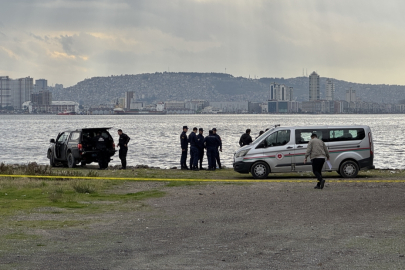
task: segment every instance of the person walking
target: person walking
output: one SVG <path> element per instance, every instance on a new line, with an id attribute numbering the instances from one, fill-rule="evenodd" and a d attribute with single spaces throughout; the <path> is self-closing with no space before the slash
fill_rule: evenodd
<path id="1" fill-rule="evenodd" d="M 214 128 L 211 130 L 213 131 L 213 135 L 219 139 L 219 144 L 217 148 L 216 147 L 216 152 L 215 159 L 219 169 L 222 169 L 220 158 L 219 152 L 222 152 L 222 142 L 221 137 L 217 134 L 217 130 L 218 129 Z M 219 150 L 218 148 L 219 146 Z"/>
<path id="2" fill-rule="evenodd" d="M 198 145 L 198 151 L 199 169 L 201 170 L 205 170 L 202 166 L 203 159 L 204 155 L 204 143 L 203 128 L 199 128 L 199 134 L 197 135 Z"/>
<path id="3" fill-rule="evenodd" d="M 215 170 L 216 168 L 216 163 L 215 159 L 216 151 L 218 148 L 219 143 L 220 143 L 218 138 L 217 137 L 213 135 L 213 131 L 211 130 L 209 130 L 209 136 L 206 136 L 204 139 L 205 148 L 207 149 L 207 155 L 208 161 L 209 167 L 208 165 L 208 170 Z"/>
<path id="4" fill-rule="evenodd" d="M 304 165 L 307 161 L 307 157 L 309 156 L 311 160 L 313 172 L 316 177 L 318 181 L 316 186 L 313 188 L 318 189 L 323 189 L 325 182 L 325 181 L 322 177 L 322 169 L 325 161 L 325 157 L 328 161 L 330 157 L 329 152 L 325 144 L 322 140 L 318 139 L 317 134 L 313 133 L 311 136 L 311 139 L 308 144 L 306 154 L 305 153 Z"/>
<path id="5" fill-rule="evenodd" d="M 242 147 L 246 145 L 248 145 L 253 142 L 253 141 L 250 135 L 251 130 L 247 128 L 246 133 L 244 133 L 240 138 L 239 145 Z"/>
<path id="6" fill-rule="evenodd" d="M 190 170 L 198 171 L 198 139 L 196 134 L 197 132 L 197 127 L 194 127 L 188 138 L 188 140 L 190 144 Z"/>
<path id="7" fill-rule="evenodd" d="M 188 128 L 187 126 L 183 126 L 183 131 L 180 136 L 180 142 L 182 151 L 181 154 L 181 159 L 180 161 L 182 170 L 188 170 L 187 163 L 186 165 L 187 160 L 188 142 L 187 134 Z"/>
<path id="8" fill-rule="evenodd" d="M 119 157 L 121 161 L 121 165 L 123 165 L 118 169 L 123 170 L 127 169 L 126 168 L 127 163 L 126 158 L 128 150 L 128 144 L 130 140 L 130 137 L 124 133 L 123 132 L 121 129 L 118 129 L 119 141 L 118 140 L 119 153 Z"/>

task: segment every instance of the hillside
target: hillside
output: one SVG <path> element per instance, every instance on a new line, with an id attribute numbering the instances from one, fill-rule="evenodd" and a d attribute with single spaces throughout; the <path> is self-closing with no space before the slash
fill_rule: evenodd
<path id="1" fill-rule="evenodd" d="M 210 101 L 242 101 L 247 100 L 261 102 L 268 99 L 269 93 L 269 84 L 275 82 L 294 87 L 294 98 L 299 101 L 308 100 L 308 77 L 299 77 L 286 79 L 282 78 L 269 78 L 253 79 L 241 77 L 234 77 L 228 74 L 218 73 L 157 73 L 100 77 L 94 77 L 80 82 L 73 86 L 60 90 L 53 88 L 53 100 L 70 100 L 89 105 L 96 105 L 109 103 L 113 100 L 124 96 L 125 91 L 134 91 L 139 99 L 149 102 L 192 99 L 202 99 Z M 345 99 L 345 92 L 350 86 L 356 91 L 358 97 L 365 101 L 374 102 L 396 103 L 405 98 L 405 86 L 393 85 L 382 85 L 360 84 L 337 80 L 333 80 L 336 86 L 335 99 Z M 325 88 L 326 78 L 321 78 L 321 98 L 325 96 Z"/>

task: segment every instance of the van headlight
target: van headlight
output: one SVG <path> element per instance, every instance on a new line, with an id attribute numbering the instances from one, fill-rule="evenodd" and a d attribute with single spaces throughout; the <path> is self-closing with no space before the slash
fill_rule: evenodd
<path id="1" fill-rule="evenodd" d="M 246 155 L 250 149 L 246 149 L 248 150 L 243 150 L 236 153 L 235 157 L 242 157 Z"/>

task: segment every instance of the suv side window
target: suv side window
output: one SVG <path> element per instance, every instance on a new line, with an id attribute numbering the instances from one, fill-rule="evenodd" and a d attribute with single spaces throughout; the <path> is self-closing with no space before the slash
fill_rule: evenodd
<path id="1" fill-rule="evenodd" d="M 279 146 L 281 146 L 287 144 L 290 140 L 290 130 L 281 130 L 271 134 L 265 139 L 265 143 L 266 147 Z"/>
<path id="2" fill-rule="evenodd" d="M 80 137 L 80 132 L 72 132 L 70 137 L 70 141 L 78 141 Z"/>

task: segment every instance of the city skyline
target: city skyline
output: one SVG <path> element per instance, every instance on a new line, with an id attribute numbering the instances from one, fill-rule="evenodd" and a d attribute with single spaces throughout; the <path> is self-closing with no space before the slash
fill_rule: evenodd
<path id="1" fill-rule="evenodd" d="M 398 1 L 383 3 L 379 1 L 351 1 L 327 2 L 319 0 L 305 1 L 254 1 L 228 1 L 194 0 L 166 1 L 161 0 L 139 1 L 73 1 L 21 0 L 3 2 L 0 16 L 0 76 L 8 76 L 15 79 L 28 77 L 47 78 L 49 85 L 62 84 L 68 87 L 87 78 L 99 76 L 161 72 L 208 72 L 227 73 L 248 78 L 279 77 L 293 78 L 302 75 L 302 69 L 318 71 L 326 77 L 361 83 L 405 85 L 405 78 L 401 75 L 404 23 L 400 12 L 405 3 Z"/>

